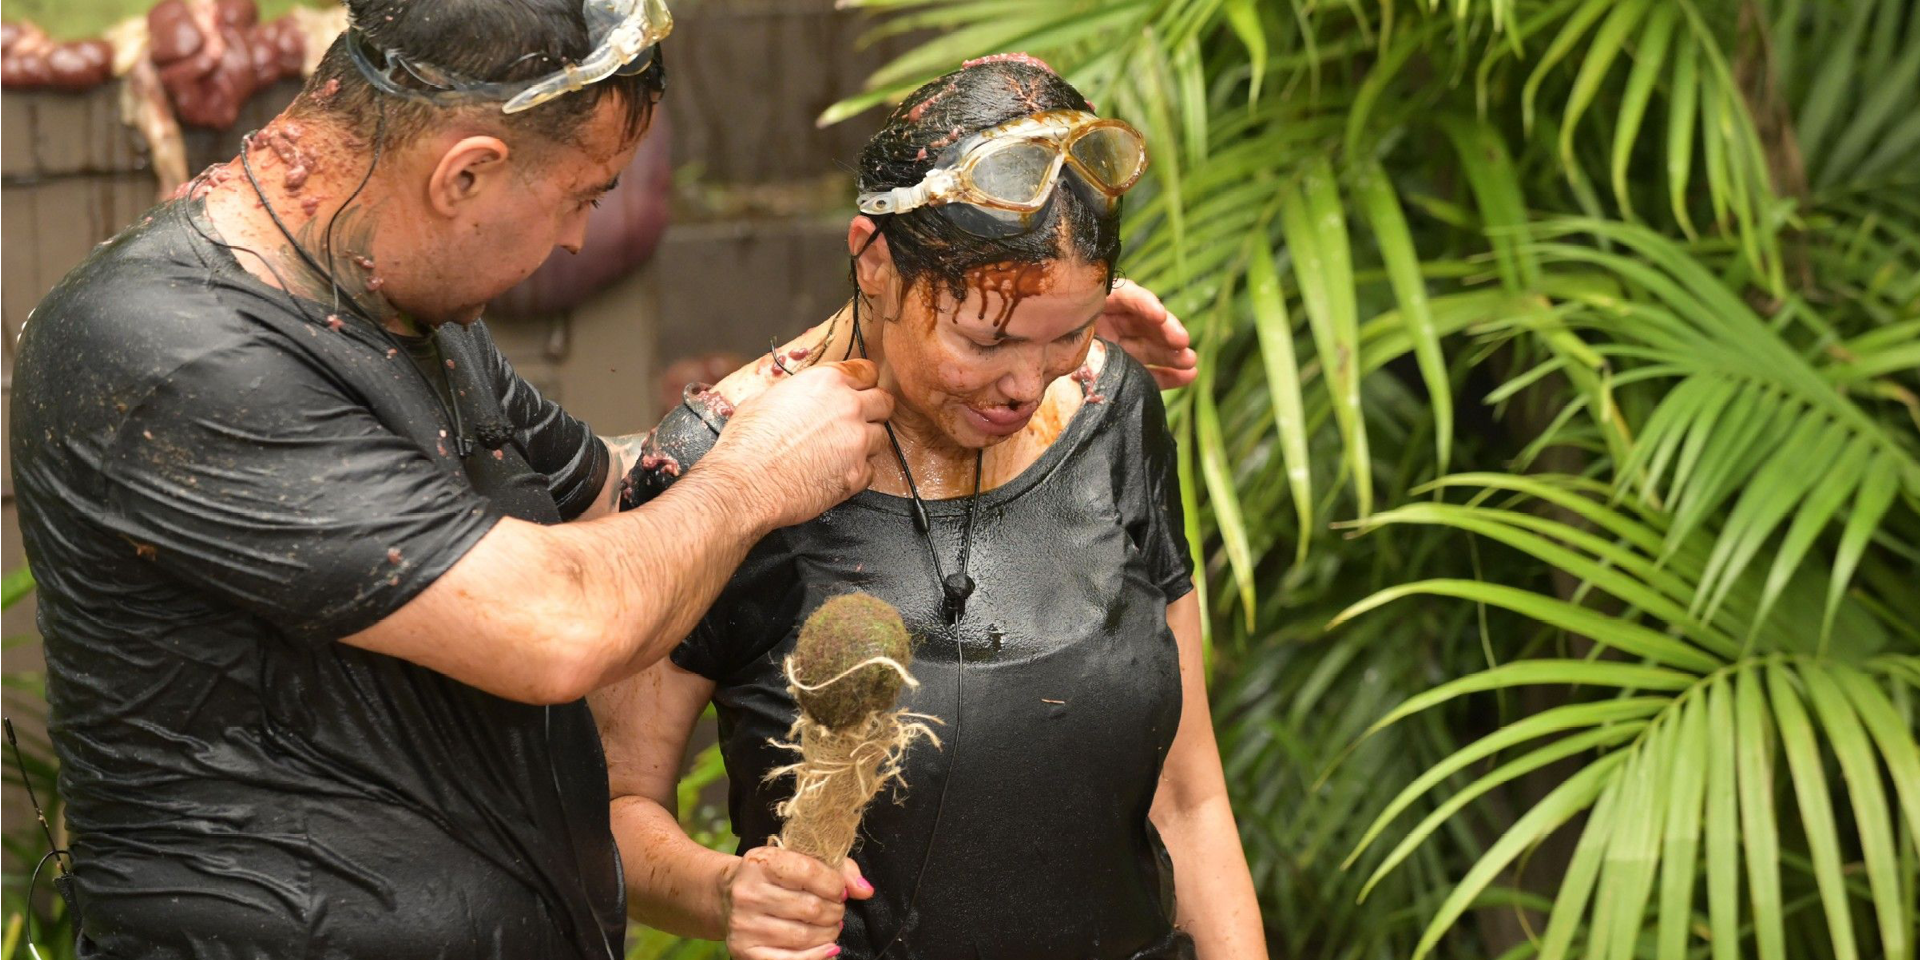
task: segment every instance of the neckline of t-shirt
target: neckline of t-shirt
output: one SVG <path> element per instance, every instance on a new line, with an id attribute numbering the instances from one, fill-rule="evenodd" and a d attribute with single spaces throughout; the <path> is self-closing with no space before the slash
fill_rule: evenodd
<path id="1" fill-rule="evenodd" d="M 223 234 L 207 214 L 204 199 L 183 199 L 175 202 L 180 216 L 186 220 L 192 243 L 210 248 L 212 262 L 228 279 L 251 288 L 268 300 L 281 299 L 290 301 L 297 307 L 294 311 L 304 322 L 315 323 L 314 314 L 326 317 L 335 316 L 332 305 L 266 283 L 240 264 L 235 248 L 227 244 Z M 347 328 L 381 337 L 391 335 L 389 331 L 371 329 L 371 324 L 354 311 L 341 311 L 340 315 Z M 362 339 L 371 347 L 384 350 L 389 344 Z"/>
<path id="2" fill-rule="evenodd" d="M 1118 345 L 1103 340 L 1107 354 L 1101 372 L 1087 388 L 1089 393 L 1104 397 L 1097 403 L 1083 402 L 1060 435 L 1035 460 L 1011 480 L 975 496 L 923 500 L 929 515 L 960 516 L 965 514 L 970 498 L 977 508 L 995 507 L 1011 502 L 1039 485 L 1081 444 L 1098 422 L 1106 417 L 1120 389 L 1129 385 L 1120 379 L 1127 375 L 1125 354 Z M 849 503 L 907 516 L 912 515 L 911 498 L 869 489 L 850 497 Z"/>

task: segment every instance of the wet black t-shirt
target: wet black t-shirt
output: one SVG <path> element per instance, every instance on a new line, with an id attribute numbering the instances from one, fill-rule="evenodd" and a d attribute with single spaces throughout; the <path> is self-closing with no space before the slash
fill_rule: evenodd
<path id="1" fill-rule="evenodd" d="M 48 663 L 52 737 L 60 759 L 84 926 L 81 956 L 141 958 L 609 958 L 623 933 L 623 893 L 608 824 L 604 759 L 584 702 L 546 708 L 509 702 L 409 663 L 335 642 L 386 617 L 443 573 L 504 515 L 551 524 L 582 512 L 605 483 L 607 450 L 591 433 L 515 375 L 480 324 L 433 333 L 461 429 L 423 370 L 378 329 L 260 284 L 197 230 L 210 230 L 200 207 L 174 202 L 101 247 L 44 300 L 24 329 L 14 380 L 11 455 L 26 552 L 40 584 L 39 613 Z"/>
<path id="2" fill-rule="evenodd" d="M 922 685 L 902 697 L 904 707 L 941 718 L 939 749 L 923 741 L 910 751 L 898 803 L 884 792 L 867 811 L 854 857 L 878 892 L 872 900 L 848 902 L 842 957 L 929 960 L 1167 960 L 1192 956 L 1192 942 L 1173 928 L 1172 866 L 1147 816 L 1161 769 L 1179 723 L 1181 695 L 1177 645 L 1166 623 L 1167 606 L 1192 588 L 1172 440 L 1152 377 L 1112 346 L 1089 400 L 1039 459 L 1011 482 L 979 495 L 969 570 L 978 583 L 956 632 L 947 626 L 926 542 L 913 524 L 909 501 L 868 490 L 808 523 L 778 530 L 757 544 L 693 635 L 672 653 L 674 663 L 714 681 L 733 825 L 744 851 L 780 831 L 773 807 L 792 792 L 791 778 L 766 781 L 767 772 L 794 759 L 771 741 L 784 740 L 797 713 L 781 668 L 802 620 L 829 596 L 859 588 L 897 605 L 915 639 L 913 672 Z M 642 499 L 707 450 L 724 422 L 702 392 L 691 391 L 654 435 L 665 469 L 640 478 Z M 963 499 L 928 502 L 933 542 L 949 572 L 956 568 L 967 512 Z"/>

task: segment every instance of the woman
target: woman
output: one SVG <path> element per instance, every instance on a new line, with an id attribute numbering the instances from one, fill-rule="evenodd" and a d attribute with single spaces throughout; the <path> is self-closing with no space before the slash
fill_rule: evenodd
<path id="1" fill-rule="evenodd" d="M 665 662 L 595 698 L 611 772 L 614 828 L 624 856 L 633 913 L 653 927 L 718 940 L 747 960 L 816 960 L 830 956 L 940 958 L 1259 958 L 1265 951 L 1252 886 L 1228 806 L 1202 678 L 1197 607 L 1181 520 L 1174 448 L 1153 379 L 1132 359 L 1092 337 L 1118 258 L 1118 200 L 1146 163 L 1137 131 L 1096 117 L 1079 93 L 1036 61 L 1018 56 L 975 62 L 918 90 L 897 109 L 860 158 L 861 210 L 848 229 L 857 292 L 841 314 L 710 389 L 694 388 L 660 427 L 633 481 L 635 498 L 661 487 L 712 443 L 731 408 L 797 368 L 865 353 L 897 400 L 893 451 L 874 462 L 874 487 L 810 523 L 778 531 L 757 546 L 694 634 Z M 797 713 L 780 666 L 803 619 L 828 596 L 861 588 L 898 606 L 917 642 L 908 709 L 942 718 L 942 746 L 918 743 L 906 757 L 906 791 L 871 805 L 844 876 L 794 852 L 764 846 L 792 781 L 765 777 L 792 757 L 776 746 Z M 675 778 L 693 723 L 710 701 L 717 706 L 741 857 L 703 849 L 675 821 Z"/>

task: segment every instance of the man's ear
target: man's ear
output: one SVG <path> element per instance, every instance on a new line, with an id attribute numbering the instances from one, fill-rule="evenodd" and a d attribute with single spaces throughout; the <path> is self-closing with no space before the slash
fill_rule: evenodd
<path id="1" fill-rule="evenodd" d="M 461 139 L 445 151 L 432 171 L 428 185 L 428 201 L 433 210 L 442 216 L 451 217 L 458 215 L 462 205 L 491 189 L 501 187 L 509 174 L 507 162 L 511 150 L 501 139 L 492 136 L 476 135 Z"/>
<path id="2" fill-rule="evenodd" d="M 849 253 L 855 258 L 855 275 L 858 286 L 868 297 L 878 297 L 887 291 L 894 280 L 895 272 L 887 238 L 879 232 L 878 225 L 866 215 L 857 215 L 850 222 L 848 238 Z"/>

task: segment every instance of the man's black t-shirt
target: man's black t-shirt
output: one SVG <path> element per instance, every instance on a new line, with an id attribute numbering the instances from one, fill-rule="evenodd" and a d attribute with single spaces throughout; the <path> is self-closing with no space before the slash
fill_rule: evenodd
<path id="1" fill-rule="evenodd" d="M 603 958 L 619 954 L 624 896 L 608 822 L 605 763 L 585 702 L 547 708 L 507 702 L 416 665 L 335 642 L 390 615 L 450 567 L 504 515 L 549 524 L 580 514 L 604 486 L 606 447 L 512 372 L 481 324 L 434 333 L 463 430 L 409 353 L 375 327 L 258 283 L 218 244 L 199 206 L 174 202 L 100 248 L 45 299 L 25 328 L 15 373 L 11 460 L 48 658 L 52 737 L 60 758 L 84 929 L 82 957 Z"/>

